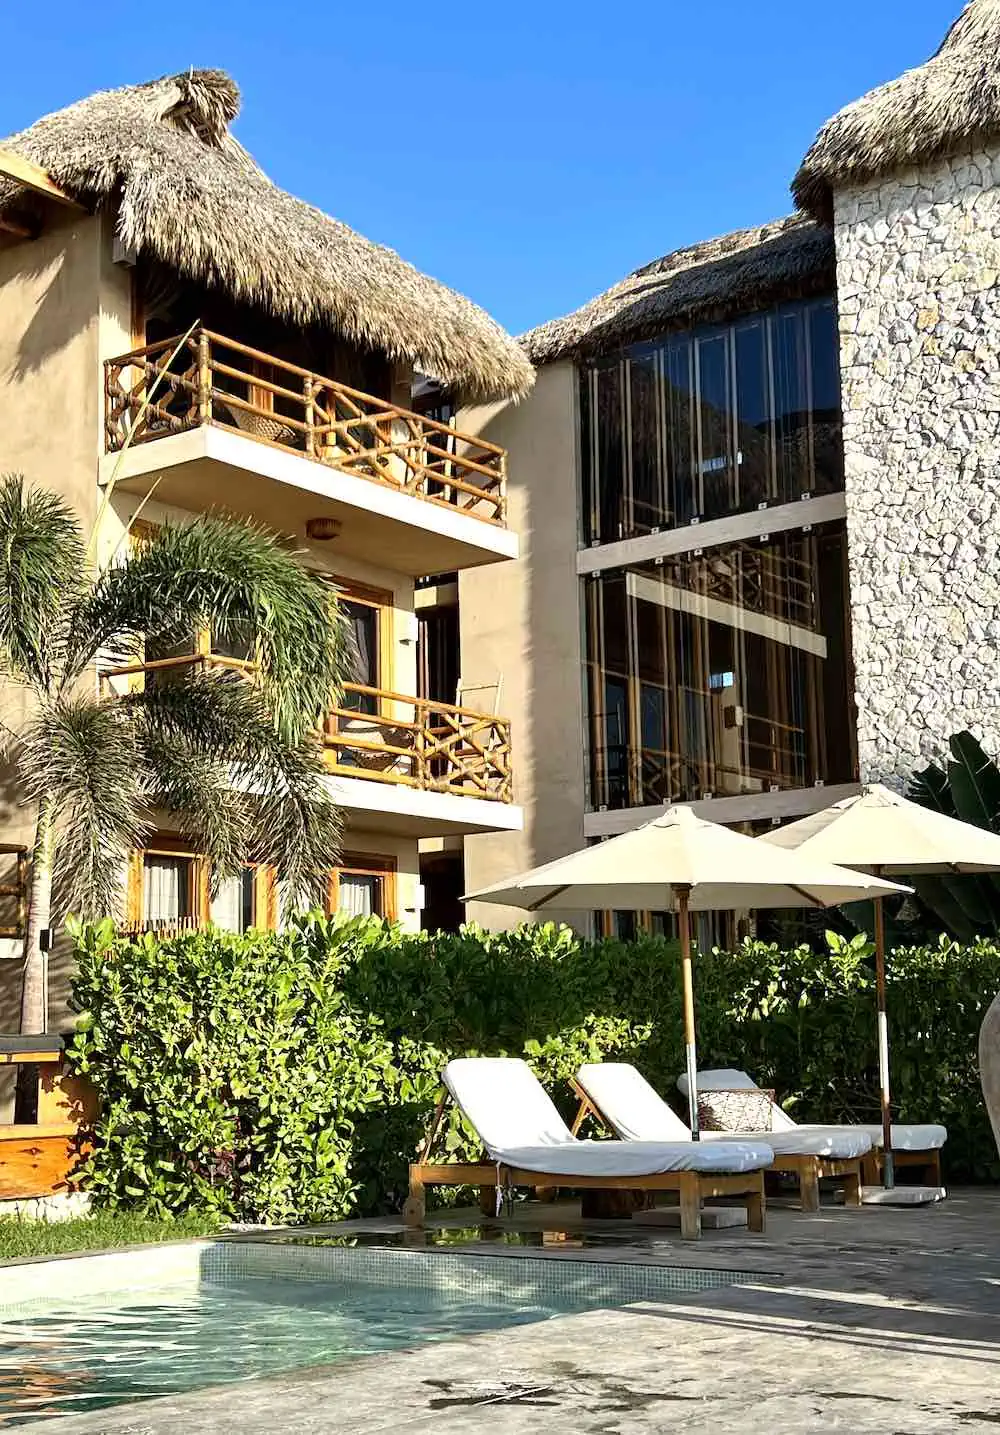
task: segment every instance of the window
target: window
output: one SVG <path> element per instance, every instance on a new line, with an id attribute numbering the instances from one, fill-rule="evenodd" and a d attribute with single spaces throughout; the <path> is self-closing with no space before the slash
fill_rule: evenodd
<path id="1" fill-rule="evenodd" d="M 195 901 L 195 860 L 194 856 L 146 851 L 142 858 L 142 924 L 149 927 L 180 925 L 188 921 L 194 913 Z"/>
<path id="2" fill-rule="evenodd" d="M 598 911 L 595 915 L 596 931 L 599 937 L 612 938 L 622 941 L 633 941 L 643 936 L 657 937 L 673 941 L 678 939 L 677 919 L 674 913 L 659 911 L 615 911 Z M 731 913 L 712 912 L 692 914 L 692 939 L 698 951 L 709 952 L 714 946 L 731 947 L 738 939 L 738 924 Z"/>
<path id="3" fill-rule="evenodd" d="M 349 646 L 353 669 L 352 682 L 362 687 L 375 690 L 391 687 L 391 621 L 393 598 L 391 593 L 352 584 L 339 579 L 335 580 L 340 606 L 347 623 Z M 377 715 L 380 711 L 380 700 L 376 692 L 361 693 L 347 692 L 344 707 L 362 714 Z"/>
<path id="4" fill-rule="evenodd" d="M 835 301 L 827 298 L 788 304 L 729 323 L 702 327 L 641 344 L 586 364 L 581 373 L 584 540 L 603 543 L 754 509 L 761 504 L 791 502 L 808 493 L 833 492 L 844 488 L 839 377 L 839 347 Z"/>
<path id="5" fill-rule="evenodd" d="M 26 922 L 28 899 L 28 851 L 25 846 L 14 844 L 0 844 L 0 937 L 23 938 Z"/>
<path id="6" fill-rule="evenodd" d="M 245 867 L 241 873 L 223 880 L 215 896 L 211 898 L 209 912 L 211 923 L 224 930 L 239 933 L 245 932 L 257 925 L 256 910 L 256 888 L 257 870 L 253 867 Z"/>
<path id="7" fill-rule="evenodd" d="M 342 864 L 331 872 L 328 909 L 331 914 L 337 912 L 350 916 L 374 916 L 393 921 L 395 914 L 395 859 L 367 854 L 345 854 Z"/>
<path id="8" fill-rule="evenodd" d="M 853 781 L 856 767 L 849 676 L 849 612 L 846 597 L 846 546 L 843 522 L 760 542 L 739 543 L 666 559 L 661 563 L 603 572 L 587 584 L 587 664 L 590 714 L 590 802 L 594 808 L 640 807 Z"/>
<path id="9" fill-rule="evenodd" d="M 197 928 L 211 922 L 222 929 L 240 933 L 255 927 L 272 928 L 276 925 L 274 874 L 272 868 L 248 864 L 239 874 L 223 881 L 214 897 L 210 893 L 210 867 L 207 859 L 195 852 L 182 837 L 159 833 L 146 850 L 133 854 L 128 894 L 128 925 L 131 930 Z"/>

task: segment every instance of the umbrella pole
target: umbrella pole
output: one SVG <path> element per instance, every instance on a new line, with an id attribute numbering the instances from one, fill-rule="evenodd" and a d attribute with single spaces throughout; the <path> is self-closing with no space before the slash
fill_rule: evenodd
<path id="1" fill-rule="evenodd" d="M 892 1148 L 892 1129 L 885 963 L 885 936 L 883 898 L 877 897 L 874 902 L 877 1003 L 877 1029 L 882 1121 L 883 1169 L 883 1185 L 886 1190 L 894 1189 L 894 1160 Z"/>
<path id="2" fill-rule="evenodd" d="M 700 1140 L 697 1081 L 697 1062 L 690 932 L 689 901 L 690 887 L 678 886 L 675 890 L 677 895 L 682 968 L 686 1069 L 688 1088 L 689 1122 L 692 1140 Z"/>

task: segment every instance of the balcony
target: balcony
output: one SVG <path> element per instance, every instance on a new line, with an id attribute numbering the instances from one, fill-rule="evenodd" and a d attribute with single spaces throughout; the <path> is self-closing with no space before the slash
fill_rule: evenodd
<path id="1" fill-rule="evenodd" d="M 157 500 L 196 511 L 213 506 L 255 517 L 280 531 L 305 535 L 309 520 L 329 519 L 343 549 L 408 575 L 451 570 L 517 556 L 517 540 L 506 528 L 506 452 L 498 446 L 200 327 L 186 336 L 164 340 L 105 362 L 105 457 L 102 480 L 116 470 L 119 489 L 145 494 L 155 480 Z"/>
<path id="2" fill-rule="evenodd" d="M 345 685 L 345 703 L 330 712 L 323 731 L 327 758 L 338 801 L 359 826 L 376 817 L 378 827 L 420 837 L 520 829 L 522 811 L 513 805 L 510 725 L 507 719 L 462 707 L 349 683 Z"/>
<path id="3" fill-rule="evenodd" d="M 467 708 L 351 683 L 344 684 L 344 704 L 332 709 L 324 721 L 322 733 L 331 786 L 338 803 L 354 826 L 416 837 L 455 835 L 521 829 L 523 812 L 513 802 L 510 723 L 507 719 Z M 191 668 L 229 670 L 252 679 L 254 663 L 207 651 L 104 669 L 99 676 L 103 693 L 130 691 L 149 680 L 169 680 L 171 674 Z"/>

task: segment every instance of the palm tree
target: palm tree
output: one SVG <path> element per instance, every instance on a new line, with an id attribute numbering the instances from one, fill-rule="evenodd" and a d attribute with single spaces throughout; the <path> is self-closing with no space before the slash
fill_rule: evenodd
<path id="1" fill-rule="evenodd" d="M 26 799 L 37 806 L 22 987 L 21 1032 L 35 1035 L 45 1030 L 42 933 L 52 925 L 53 909 L 87 918 L 121 915 L 127 861 L 151 830 L 153 810 L 169 810 L 185 836 L 209 859 L 214 887 L 252 862 L 277 868 L 286 909 L 318 901 L 338 849 L 340 821 L 326 785 L 316 720 L 338 698 L 347 660 L 343 625 L 329 589 L 258 525 L 210 515 L 159 529 L 146 543 L 95 572 L 76 517 L 58 496 L 9 474 L 0 479 L 0 675 L 23 717 L 2 724 L 4 758 L 14 766 Z M 220 644 L 245 644 L 256 665 L 252 682 L 239 670 L 192 666 L 171 670 L 170 681 L 146 682 L 143 690 L 117 695 L 99 683 L 99 668 L 140 662 L 144 651 L 195 651 L 194 637 L 207 629 Z"/>

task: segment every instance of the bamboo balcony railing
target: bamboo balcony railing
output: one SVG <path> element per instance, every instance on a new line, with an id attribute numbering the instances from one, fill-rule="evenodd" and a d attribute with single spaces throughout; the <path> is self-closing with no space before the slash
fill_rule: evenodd
<path id="1" fill-rule="evenodd" d="M 463 707 L 352 683 L 344 684 L 345 705 L 332 708 L 324 720 L 322 734 L 330 771 L 339 775 L 431 791 L 508 803 L 513 802 L 509 720 Z M 222 668 L 252 677 L 256 666 L 250 661 L 206 651 L 102 669 L 100 675 L 101 691 L 109 696 L 121 682 L 133 689 L 150 678 L 166 678 L 184 668 Z"/>
<path id="2" fill-rule="evenodd" d="M 204 425 L 221 426 L 352 475 L 377 482 L 502 527 L 506 520 L 506 452 L 501 447 L 224 337 L 204 328 L 196 328 L 190 335 L 161 341 L 109 360 L 105 363 L 105 440 L 108 453 Z"/>
<path id="3" fill-rule="evenodd" d="M 427 791 L 469 796 L 509 803 L 512 799 L 510 723 L 506 719 L 462 707 L 355 684 L 345 684 L 346 705 L 332 709 L 323 732 L 332 771 L 340 775 L 402 785 Z"/>

